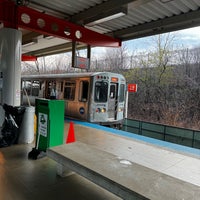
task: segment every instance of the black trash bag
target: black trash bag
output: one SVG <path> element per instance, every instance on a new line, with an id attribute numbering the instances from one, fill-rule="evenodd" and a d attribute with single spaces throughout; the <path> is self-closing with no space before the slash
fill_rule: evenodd
<path id="1" fill-rule="evenodd" d="M 1 133 L 0 142 L 0 147 L 4 147 L 9 146 L 16 143 L 17 142 L 18 134 L 18 127 L 11 114 L 7 115 L 9 116 L 5 116 L 5 119 Z"/>
<path id="2" fill-rule="evenodd" d="M 23 115 L 25 111 L 25 107 L 15 107 L 5 104 L 4 103 L 3 107 L 5 111 L 5 118 L 1 132 L 0 139 L 0 147 L 6 147 L 17 143 L 18 142 L 20 125 L 21 125 L 23 119 Z"/>

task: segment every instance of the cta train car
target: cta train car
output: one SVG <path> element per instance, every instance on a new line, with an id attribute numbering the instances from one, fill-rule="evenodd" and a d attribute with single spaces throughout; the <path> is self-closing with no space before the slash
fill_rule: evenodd
<path id="1" fill-rule="evenodd" d="M 34 75 L 30 75 L 22 76 L 22 87 L 23 91 L 22 96 L 22 105 L 28 104 L 28 100 L 33 106 L 35 102 L 35 98 L 58 99 L 63 99 L 65 102 L 65 115 L 69 117 L 103 125 L 119 128 L 122 124 L 124 116 L 125 100 L 125 95 L 126 81 L 124 77 L 120 74 L 113 73 L 107 72 L 96 72 L 92 73 L 88 72 L 89 73 L 78 73 L 58 74 Z"/>

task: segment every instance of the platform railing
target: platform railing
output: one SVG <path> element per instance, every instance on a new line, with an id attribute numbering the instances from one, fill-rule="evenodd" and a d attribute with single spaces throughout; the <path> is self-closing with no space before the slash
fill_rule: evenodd
<path id="1" fill-rule="evenodd" d="M 196 148 L 200 149 L 200 132 L 199 130 L 195 130 L 182 128 L 171 126 L 155 123 L 148 122 L 137 120 L 129 119 L 125 119 L 124 122 L 122 130 L 136 134 L 145 136 L 161 140 L 178 144 L 194 148 Z"/>

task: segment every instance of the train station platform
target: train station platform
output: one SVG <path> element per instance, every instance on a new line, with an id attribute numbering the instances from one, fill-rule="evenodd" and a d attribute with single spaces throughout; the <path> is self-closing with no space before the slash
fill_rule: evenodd
<path id="1" fill-rule="evenodd" d="M 136 135 L 129 137 L 128 133 L 83 122 L 74 121 L 74 129 L 76 141 L 77 141 L 117 156 L 125 168 L 131 163 L 139 169 L 149 170 L 161 174 L 160 178 L 152 177 L 155 181 L 149 184 L 144 172 L 140 178 L 144 182 L 141 182 L 140 188 L 150 195 L 151 199 L 161 199 L 160 192 L 165 193 L 166 199 L 199 199 L 200 193 L 200 150 L 183 147 L 178 145 L 170 144 L 160 141 L 150 139 Z M 120 199 L 120 198 L 86 179 L 76 173 L 69 172 L 66 177 L 60 177 L 56 175 L 56 162 L 46 156 L 35 160 L 28 160 L 27 156 L 34 144 L 16 145 L 0 149 L 0 189 L 1 199 L 9 200 L 42 199 L 82 199 L 86 200 L 95 199 Z M 65 122 L 65 135 L 67 135 L 69 127 L 69 121 Z M 165 187 L 168 179 L 172 180 L 172 185 Z"/>

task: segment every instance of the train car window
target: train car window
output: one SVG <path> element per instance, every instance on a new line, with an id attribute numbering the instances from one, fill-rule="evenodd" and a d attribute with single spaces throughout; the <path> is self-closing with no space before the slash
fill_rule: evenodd
<path id="1" fill-rule="evenodd" d="M 109 95 L 111 99 L 115 99 L 116 95 L 116 85 L 110 85 L 110 95 Z"/>
<path id="2" fill-rule="evenodd" d="M 45 92 L 46 90 L 45 98 L 49 99 L 51 95 L 51 91 L 53 86 L 51 85 L 53 85 L 52 82 L 53 81 L 48 81 L 47 80 L 46 85 Z"/>
<path id="3" fill-rule="evenodd" d="M 86 102 L 88 99 L 88 92 L 89 82 L 87 81 L 82 81 L 80 82 L 79 95 L 79 101 Z"/>
<path id="4" fill-rule="evenodd" d="M 75 91 L 76 83 L 75 82 L 71 82 L 67 81 L 66 83 L 65 81 L 64 90 L 64 99 L 69 100 L 74 100 L 75 98 Z"/>
<path id="5" fill-rule="evenodd" d="M 63 92 L 63 82 L 62 80 L 60 88 L 61 92 Z"/>
<path id="6" fill-rule="evenodd" d="M 40 84 L 40 82 L 38 81 L 33 81 L 32 84 L 32 91 L 31 92 L 32 96 L 39 96 Z"/>
<path id="7" fill-rule="evenodd" d="M 125 85 L 123 84 L 121 84 L 120 87 L 119 102 L 123 102 L 125 98 Z"/>
<path id="8" fill-rule="evenodd" d="M 29 97 L 31 94 L 31 89 L 32 85 L 31 81 L 23 81 L 22 84 L 23 92 L 25 96 L 27 94 Z"/>
<path id="9" fill-rule="evenodd" d="M 57 97 L 57 96 L 56 81 L 52 80 L 53 81 L 48 81 L 47 80 L 46 85 L 45 88 L 46 86 L 45 91 L 45 98 L 50 99 L 56 99 Z"/>
<path id="10" fill-rule="evenodd" d="M 107 82 L 103 82 L 104 81 L 100 82 L 96 82 L 95 85 L 95 101 L 98 102 L 107 102 L 108 87 L 108 83 Z"/>
<path id="11" fill-rule="evenodd" d="M 22 84 L 23 94 L 25 95 L 27 94 L 29 96 L 39 96 L 40 84 L 40 82 L 38 81 L 23 81 Z"/>
<path id="12" fill-rule="evenodd" d="M 45 83 L 43 82 L 44 81 L 40 82 L 39 90 L 43 89 L 42 88 L 42 85 Z"/>

